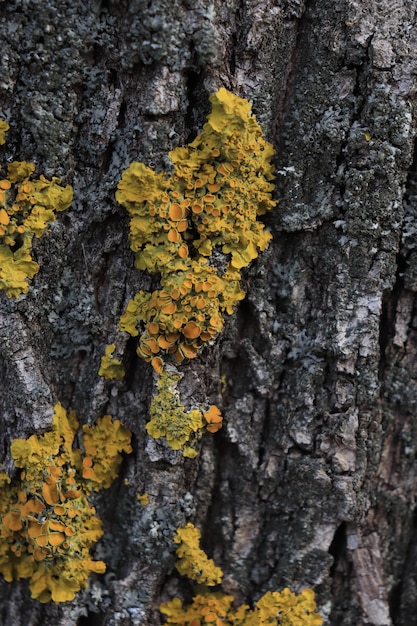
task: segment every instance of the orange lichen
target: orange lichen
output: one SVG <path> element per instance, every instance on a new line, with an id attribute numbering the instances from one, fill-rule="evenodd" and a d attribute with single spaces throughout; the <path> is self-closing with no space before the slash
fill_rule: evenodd
<path id="1" fill-rule="evenodd" d="M 90 549 L 102 535 L 101 521 L 87 499 L 91 492 L 108 487 L 116 475 L 121 462 L 121 451 L 130 452 L 130 434 L 117 420 L 113 423 L 108 415 L 91 427 L 83 427 L 86 455 L 72 445 L 78 429 L 78 422 L 73 412 L 67 413 L 61 405 L 57 403 L 51 430 L 40 436 L 33 435 L 26 440 L 18 438 L 11 443 L 11 451 L 16 467 L 21 468 L 20 480 L 11 482 L 6 474 L 0 472 L 0 571 L 6 581 L 28 578 L 32 597 L 42 602 L 53 601 L 57 603 L 72 600 L 79 589 L 86 586 L 90 573 L 105 573 L 105 564 L 101 561 L 94 561 L 90 555 Z"/>
<path id="2" fill-rule="evenodd" d="M 36 168 L 33 163 L 14 161 L 7 166 L 7 177 L 0 180 L 0 289 L 5 290 L 7 297 L 16 297 L 28 291 L 28 281 L 39 271 L 39 266 L 31 257 L 32 246 L 34 237 L 39 238 L 44 232 L 49 224 L 55 220 L 55 213 L 67 209 L 72 201 L 73 191 L 71 186 L 61 187 L 59 178 L 53 177 L 51 182 L 41 175 L 37 181 L 30 178 Z M 4 132 L 8 129 L 8 125 L 0 119 L 0 144 L 5 143 Z"/>
<path id="3" fill-rule="evenodd" d="M 209 409 L 209 410 L 204 413 L 204 417 L 207 423 L 206 427 L 208 431 L 213 433 L 218 431 L 222 426 L 222 416 L 219 409 L 213 404 Z"/>
<path id="4" fill-rule="evenodd" d="M 136 353 L 151 364 L 158 375 L 165 378 L 151 406 L 151 420 L 147 426 L 148 433 L 157 438 L 164 436 L 171 447 L 176 450 L 185 445 L 184 456 L 195 456 L 195 450 L 187 442 L 206 425 L 208 432 L 217 432 L 222 422 L 220 412 L 214 406 L 203 414 L 196 409 L 186 412 L 179 401 L 172 376 L 168 385 L 164 368 L 166 363 L 177 365 L 196 356 L 203 347 L 213 342 L 224 326 L 224 314 L 232 315 L 235 305 L 246 296 L 240 285 L 241 271 L 267 247 L 272 236 L 258 219 L 276 204 L 271 195 L 273 189 L 272 146 L 264 140 L 261 128 L 251 114 L 249 102 L 222 88 L 210 97 L 212 110 L 202 131 L 187 147 L 178 147 L 169 153 L 173 168 L 173 174 L 157 173 L 143 163 L 133 162 L 123 174 L 115 198 L 130 214 L 130 241 L 132 250 L 136 253 L 135 265 L 138 269 L 158 274 L 160 278 L 160 288 L 151 292 L 140 291 L 128 303 L 118 327 L 134 337 L 140 335 Z M 110 359 L 115 345 L 111 344 L 106 350 L 99 373 L 107 377 L 115 363 Z"/>
<path id="5" fill-rule="evenodd" d="M 131 248 L 136 252 L 136 268 L 161 274 L 161 288 L 153 293 L 139 292 L 129 303 L 120 321 L 120 328 L 136 337 L 140 321 L 146 323 L 138 348 L 138 355 L 150 362 L 157 355 L 174 359 L 177 363 L 196 356 L 202 347 L 213 340 L 222 329 L 224 313 L 231 314 L 235 305 L 245 295 L 240 286 L 240 270 L 251 262 L 267 246 L 271 236 L 256 218 L 276 205 L 272 198 L 272 146 L 263 139 L 261 129 L 250 112 L 250 104 L 222 88 L 211 97 L 212 111 L 200 135 L 186 147 L 179 147 L 169 153 L 175 171 L 168 179 L 164 173 L 156 173 L 142 163 L 133 162 L 124 173 L 115 197 L 131 214 L 130 231 Z M 213 253 L 224 253 L 220 263 L 213 262 Z"/>

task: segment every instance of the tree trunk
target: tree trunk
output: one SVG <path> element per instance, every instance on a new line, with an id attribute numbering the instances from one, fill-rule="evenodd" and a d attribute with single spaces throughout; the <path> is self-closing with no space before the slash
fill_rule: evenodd
<path id="1" fill-rule="evenodd" d="M 17 626 L 160 625 L 159 604 L 177 595 L 189 599 L 187 583 L 175 571 L 175 529 L 190 520 L 202 530 L 204 547 L 225 573 L 223 589 L 241 602 L 252 603 L 268 590 L 313 588 L 325 624 L 349 626 L 408 626 L 416 623 L 417 589 L 416 459 L 417 339 L 415 296 L 417 289 L 417 168 L 413 156 L 416 128 L 417 6 L 414 0 L 154 0 L 12 0 L 0 2 L 2 53 L 0 116 L 11 124 L 2 163 L 16 159 L 36 162 L 37 174 L 56 175 L 74 187 L 74 202 L 33 246 L 39 268 L 27 295 L 12 300 L 0 291 L 1 462 L 11 474 L 10 441 L 49 429 L 56 402 L 75 412 L 82 425 L 109 413 L 133 431 L 134 453 L 125 458 L 119 481 L 96 502 L 105 532 L 94 554 L 106 562 L 107 574 L 97 577 L 70 602 L 41 604 L 31 599 L 26 581 L 0 582 L 0 623 Z M 209 109 L 208 96 L 222 86 L 249 100 L 265 135 L 276 147 L 276 209 L 264 219 L 274 237 L 269 247 L 245 273 L 245 297 L 213 346 L 182 366 L 186 399 L 218 404 L 225 420 L 219 433 L 204 436 L 196 460 L 169 453 L 149 438 L 145 429 L 154 385 L 152 367 L 135 355 L 136 340 L 125 341 L 124 353 L 127 375 L 122 381 L 107 381 L 97 375 L 104 347 L 116 338 L 117 322 L 127 303 L 139 289 L 156 288 L 154 279 L 134 268 L 128 237 L 128 215 L 113 197 L 118 180 L 131 161 L 140 161 L 159 170 L 170 168 L 167 152 L 192 140 L 201 129 Z M 147 507 L 137 503 L 136 492 L 150 494 Z"/>

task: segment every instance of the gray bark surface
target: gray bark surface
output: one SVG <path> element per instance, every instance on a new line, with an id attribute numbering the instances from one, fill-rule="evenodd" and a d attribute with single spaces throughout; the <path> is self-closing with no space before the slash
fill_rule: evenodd
<path id="1" fill-rule="evenodd" d="M 326 625 L 410 626 L 417 623 L 417 529 L 415 503 L 417 492 L 417 329 L 416 306 L 417 276 L 417 168 L 413 158 L 416 129 L 417 7 L 415 0 L 107 0 L 0 0 L 1 63 L 0 82 L 0 117 L 11 123 L 4 158 L 35 161 L 37 174 L 58 175 L 74 187 L 74 203 L 35 244 L 35 258 L 41 266 L 27 296 L 11 301 L 0 291 L 0 462 L 11 473 L 10 441 L 49 429 L 55 402 L 75 411 L 82 424 L 109 412 L 134 433 L 134 453 L 125 459 L 120 481 L 96 500 L 106 531 L 94 554 L 106 561 L 108 570 L 70 603 L 42 605 L 30 598 L 26 582 L 0 583 L 0 624 L 17 626 L 160 625 L 159 603 L 189 590 L 175 570 L 174 529 L 190 520 L 202 529 L 205 548 L 225 573 L 223 588 L 240 602 L 255 602 L 266 590 L 313 588 Z M 208 96 L 222 86 L 251 101 L 258 121 L 276 149 L 276 209 L 264 219 L 273 233 L 273 242 L 245 274 L 247 295 L 213 347 L 183 366 L 182 399 L 217 403 L 224 415 L 223 430 L 203 438 L 198 459 L 188 460 L 149 440 L 145 428 L 153 385 L 151 366 L 137 358 L 133 339 L 122 346 L 128 375 L 120 382 L 104 381 L 97 373 L 105 345 L 114 341 L 119 316 L 138 289 L 155 287 L 155 279 L 134 269 L 129 247 L 127 214 L 113 199 L 122 172 L 134 159 L 160 169 L 169 168 L 167 151 L 196 137 L 209 110 Z M 135 499 L 136 491 L 150 493 L 150 504 L 144 508 Z"/>

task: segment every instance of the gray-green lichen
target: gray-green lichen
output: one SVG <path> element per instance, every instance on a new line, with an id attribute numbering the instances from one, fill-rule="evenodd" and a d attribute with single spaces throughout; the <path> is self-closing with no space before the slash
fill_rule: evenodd
<path id="1" fill-rule="evenodd" d="M 48 168 L 53 168 L 56 173 L 65 174 L 73 165 L 71 155 L 74 127 L 74 113 L 77 109 L 79 87 L 82 83 L 84 60 L 91 50 L 98 32 L 97 19 L 85 3 L 63 1 L 59 6 L 34 0 L 28 0 L 24 2 L 11 1 L 2 9 L 2 44 L 4 54 L 8 61 L 3 80 L 7 85 L 9 94 L 4 94 L 1 100 L 7 102 L 11 95 L 13 99 L 13 117 L 11 121 L 12 137 L 19 123 L 19 136 L 22 156 L 29 159 L 35 154 L 32 147 L 36 146 L 36 158 L 42 160 L 43 169 L 48 173 Z M 20 79 L 20 67 L 25 67 L 24 81 Z"/>
<path id="2" fill-rule="evenodd" d="M 216 53 L 214 42 L 215 38 L 213 30 L 214 8 L 214 2 L 197 2 L 180 4 L 166 0 L 159 0 L 155 2 L 149 3 L 144 0 L 133 0 L 129 4 L 122 21 L 123 34 L 126 45 L 121 61 L 124 69 L 132 69 L 136 64 L 149 65 L 162 62 L 173 71 L 177 71 L 187 66 L 198 68 L 212 60 Z"/>

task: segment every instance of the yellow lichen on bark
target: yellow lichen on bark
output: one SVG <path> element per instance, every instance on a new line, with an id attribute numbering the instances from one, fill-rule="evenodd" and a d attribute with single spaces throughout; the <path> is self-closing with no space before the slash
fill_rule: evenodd
<path id="1" fill-rule="evenodd" d="M 185 359 L 194 358 L 202 347 L 213 340 L 223 328 L 223 315 L 232 313 L 235 306 L 245 295 L 240 286 L 240 270 L 251 262 L 267 245 L 272 236 L 257 219 L 276 204 L 271 197 L 273 172 L 271 161 L 274 152 L 272 146 L 264 140 L 261 128 L 251 114 L 248 102 L 222 88 L 211 97 L 212 111 L 202 131 L 194 141 L 185 147 L 179 147 L 168 153 L 175 169 L 169 178 L 163 173 L 157 173 L 142 163 L 133 162 L 124 173 L 115 197 L 128 211 L 131 217 L 130 228 L 131 249 L 136 252 L 136 268 L 161 275 L 161 288 L 151 293 L 140 291 L 129 303 L 120 323 L 120 328 L 136 337 L 140 321 L 146 325 L 138 347 L 138 355 L 151 362 L 157 355 L 173 358 L 178 364 Z M 220 251 L 224 256 L 220 268 L 213 262 L 213 255 Z"/>
<path id="2" fill-rule="evenodd" d="M 184 605 L 180 598 L 175 598 L 168 602 L 161 605 L 160 610 L 167 618 L 166 623 L 175 626 L 202 626 L 206 625 L 231 626 L 322 626 L 324 620 L 316 611 L 314 592 L 307 588 L 298 595 L 287 588 L 279 592 L 267 592 L 255 605 L 252 610 L 247 604 L 234 608 L 234 597 L 218 592 L 208 592 L 200 593 L 193 597 L 191 605 Z"/>
<path id="3" fill-rule="evenodd" d="M 117 421 L 112 422 L 110 416 L 106 416 L 90 427 L 83 427 L 85 454 L 73 445 L 79 425 L 74 413 L 67 411 L 57 403 L 51 430 L 41 435 L 33 435 L 27 439 L 15 439 L 11 445 L 11 451 L 16 467 L 21 469 L 20 478 L 12 481 L 6 474 L 0 472 L 0 572 L 7 581 L 28 579 L 32 597 L 42 602 L 53 601 L 57 603 L 72 600 L 79 589 L 86 586 L 90 573 L 105 573 L 105 564 L 101 561 L 94 561 L 89 551 L 103 534 L 101 521 L 87 499 L 91 492 L 108 487 L 117 474 L 122 458 L 120 452 L 131 452 L 130 432 Z"/>
<path id="4" fill-rule="evenodd" d="M 214 561 L 208 558 L 204 551 L 200 547 L 201 532 L 192 524 L 188 523 L 186 526 L 178 528 L 174 540 L 179 546 L 176 551 L 178 559 L 176 567 L 179 573 L 201 584 L 209 586 L 214 586 L 220 584 L 223 574 L 221 569 L 215 565 Z"/>
<path id="5" fill-rule="evenodd" d="M 224 327 L 224 315 L 233 313 L 235 306 L 246 296 L 240 285 L 242 268 L 248 266 L 269 243 L 271 235 L 257 218 L 272 209 L 276 203 L 272 198 L 273 184 L 272 145 L 263 138 L 262 130 L 251 112 L 249 102 L 222 88 L 209 98 L 213 108 L 201 133 L 188 146 L 175 148 L 169 154 L 173 167 L 172 176 L 156 172 L 142 163 L 133 162 L 123 174 L 116 193 L 116 199 L 130 214 L 130 242 L 137 269 L 160 275 L 160 288 L 152 292 L 140 291 L 128 303 L 118 328 L 134 337 L 140 335 L 136 354 L 150 363 L 161 378 L 156 396 L 151 405 L 151 419 L 147 426 L 148 433 L 155 438 L 165 437 L 168 444 L 175 450 L 183 447 L 184 455 L 192 457 L 197 453 L 187 442 L 204 428 L 213 433 L 221 428 L 222 418 L 219 409 L 213 406 L 204 412 L 194 409 L 186 411 L 180 402 L 171 377 L 164 368 L 167 362 L 177 366 L 185 360 L 195 358 L 203 347 L 212 343 Z M 107 378 L 119 378 L 122 374 L 121 362 L 112 357 L 115 344 L 110 344 L 102 358 L 99 374 Z"/>
<path id="6" fill-rule="evenodd" d="M 28 292 L 29 287 L 28 282 L 39 271 L 39 266 L 31 257 L 33 240 L 41 236 L 47 228 L 49 223 L 54 222 L 56 212 L 62 211 L 68 208 L 72 201 L 73 191 L 70 185 L 64 187 L 60 185 L 60 179 L 55 177 L 50 181 L 41 175 L 39 179 L 31 179 L 35 167 L 33 163 L 14 161 L 7 166 L 7 176 L 0 180 L 0 289 L 5 291 L 7 297 L 15 297 Z M 7 123 L 0 120 L 0 144 L 5 144 L 4 134 L 9 128 Z"/>
<path id="7" fill-rule="evenodd" d="M 5 143 L 6 139 L 5 138 L 5 134 L 9 129 L 10 128 L 8 123 L 3 120 L 0 120 L 0 145 L 6 144 Z"/>
<path id="8" fill-rule="evenodd" d="M 82 429 L 83 431 L 83 443 L 85 450 L 83 477 L 88 479 L 89 483 L 94 491 L 109 487 L 118 474 L 122 458 L 122 452 L 129 454 L 132 452 L 131 442 L 131 434 L 130 430 L 124 427 L 119 420 L 112 420 L 111 415 L 106 415 L 95 422 L 92 426 L 84 425 Z"/>
<path id="9" fill-rule="evenodd" d="M 120 360 L 113 357 L 113 354 L 116 348 L 115 344 L 111 344 L 106 347 L 105 352 L 101 359 L 101 363 L 99 371 L 99 375 L 109 379 L 119 380 L 123 378 L 125 374 L 125 371 L 122 363 Z"/>
<path id="10" fill-rule="evenodd" d="M 184 457 L 193 458 L 197 455 L 194 445 L 206 428 L 210 432 L 216 432 L 222 426 L 222 417 L 218 408 L 213 405 L 205 412 L 195 409 L 187 411 L 181 402 L 177 386 L 183 375 L 164 369 L 158 379 L 156 395 L 152 398 L 150 406 L 150 420 L 146 425 L 147 433 L 156 439 L 164 437 L 168 445 L 174 450 L 183 450 Z"/>
<path id="11" fill-rule="evenodd" d="M 299 595 L 286 588 L 281 591 L 267 592 L 258 601 L 252 610 L 248 605 L 234 606 L 234 597 L 220 592 L 214 592 L 204 587 L 214 586 L 221 583 L 223 572 L 204 552 L 200 547 L 201 534 L 193 524 L 189 523 L 185 526 L 178 528 L 174 540 L 179 546 L 176 552 L 179 559 L 176 565 L 177 571 L 200 584 L 199 591 L 192 599 L 191 604 L 185 606 L 180 598 L 175 598 L 161 605 L 160 609 L 167 619 L 166 623 L 177 626 L 202 626 L 206 624 L 222 626 L 322 626 L 324 620 L 316 611 L 314 592 L 310 589 L 305 589 Z"/>

